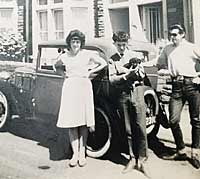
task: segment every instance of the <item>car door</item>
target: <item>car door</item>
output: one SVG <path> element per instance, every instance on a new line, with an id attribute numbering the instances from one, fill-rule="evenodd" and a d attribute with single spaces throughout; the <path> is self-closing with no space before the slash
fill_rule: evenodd
<path id="1" fill-rule="evenodd" d="M 53 65 L 59 55 L 58 48 L 54 47 L 50 47 L 52 48 L 40 48 L 38 54 L 39 52 L 38 59 L 36 71 L 35 87 L 33 95 L 34 96 L 33 101 L 35 109 L 35 116 L 41 118 L 45 118 L 45 120 L 47 120 L 53 118 L 55 119 L 57 115 L 59 110 L 61 94 L 63 81 L 64 80 L 62 76 L 57 74 L 56 73 L 53 69 Z"/>

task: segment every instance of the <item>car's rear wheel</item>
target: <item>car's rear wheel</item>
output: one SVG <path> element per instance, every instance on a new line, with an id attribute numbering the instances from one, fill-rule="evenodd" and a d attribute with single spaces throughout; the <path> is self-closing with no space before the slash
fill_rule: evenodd
<path id="1" fill-rule="evenodd" d="M 8 123 L 9 115 L 9 107 L 7 98 L 3 92 L 1 90 L 0 93 L 0 130 L 4 129 L 5 128 L 7 123 Z"/>
<path id="2" fill-rule="evenodd" d="M 145 91 L 144 95 L 146 107 L 146 125 L 147 135 L 154 135 L 154 136 L 158 133 L 160 125 L 156 118 L 157 112 L 156 113 L 158 103 L 157 98 L 155 95 L 155 92 L 152 90 L 149 90 Z"/>
<path id="3" fill-rule="evenodd" d="M 102 108 L 96 107 L 95 110 L 95 131 L 91 133 L 89 133 L 87 143 L 87 148 L 86 152 L 88 156 L 95 158 L 101 157 L 102 156 L 109 150 L 111 143 L 112 134 L 111 131 L 111 127 L 110 123 L 109 118 L 106 114 Z"/>

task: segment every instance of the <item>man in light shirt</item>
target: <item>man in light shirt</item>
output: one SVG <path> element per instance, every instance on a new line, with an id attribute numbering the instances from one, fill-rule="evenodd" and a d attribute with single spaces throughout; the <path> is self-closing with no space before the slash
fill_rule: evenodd
<path id="1" fill-rule="evenodd" d="M 195 66 L 198 61 L 200 61 L 200 47 L 198 47 L 194 44 L 189 42 L 185 39 L 185 28 L 179 24 L 175 24 L 170 27 L 169 31 L 170 33 L 171 43 L 164 48 L 158 60 L 157 65 L 159 69 L 166 69 L 170 75 L 172 79 L 172 93 L 169 105 L 169 117 L 170 127 L 176 144 L 177 152 L 172 156 L 168 156 L 164 157 L 165 159 L 182 160 L 186 160 L 187 156 L 185 150 L 185 145 L 183 139 L 182 131 L 179 124 L 182 110 L 185 103 L 187 100 L 189 107 L 189 111 L 192 128 L 192 135 L 191 156 L 190 160 L 194 167 L 200 168 L 200 120 L 199 116 L 200 98 L 198 85 L 199 79 Z"/>

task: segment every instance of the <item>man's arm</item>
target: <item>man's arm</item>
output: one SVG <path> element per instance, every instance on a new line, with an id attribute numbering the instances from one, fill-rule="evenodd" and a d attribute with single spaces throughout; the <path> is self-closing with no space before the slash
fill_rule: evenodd
<path id="1" fill-rule="evenodd" d="M 168 58 L 166 52 L 166 48 L 164 48 L 161 53 L 159 57 L 158 58 L 156 66 L 158 67 L 158 75 L 165 76 L 165 75 L 169 75 L 170 73 L 168 69 Z"/>
<path id="2" fill-rule="evenodd" d="M 168 67 L 168 60 L 167 62 L 168 58 L 166 52 L 166 48 L 164 48 L 161 53 L 159 57 L 158 58 L 156 66 L 158 67 L 158 70 L 163 69 L 167 69 Z"/>
<path id="3" fill-rule="evenodd" d="M 125 80 L 126 80 L 125 75 L 126 74 L 117 74 L 117 70 L 115 64 L 115 62 L 111 59 L 110 58 L 109 65 L 109 79 L 111 83 L 120 83 Z"/>

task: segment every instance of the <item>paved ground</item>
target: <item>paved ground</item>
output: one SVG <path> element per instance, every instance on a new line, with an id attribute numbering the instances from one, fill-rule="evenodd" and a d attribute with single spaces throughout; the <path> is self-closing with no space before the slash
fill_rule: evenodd
<path id="1" fill-rule="evenodd" d="M 25 121 L 14 121 L 11 123 L 9 132 L 0 132 L 0 179 L 134 179 L 142 179 L 147 177 L 135 170 L 127 174 L 121 174 L 121 172 L 127 162 L 126 156 L 122 155 L 115 156 L 105 159 L 96 159 L 88 158 L 88 163 L 86 167 L 82 168 L 78 167 L 74 168 L 68 168 L 68 159 L 62 155 L 70 156 L 69 144 L 65 142 L 67 141 L 66 135 L 59 135 L 62 137 L 55 136 L 55 130 L 43 123 L 29 120 Z M 160 158 L 165 152 L 168 153 L 174 151 L 174 144 L 169 130 L 161 128 L 158 135 L 159 140 L 150 141 L 149 158 L 149 167 L 151 170 L 152 179 L 195 179 L 200 178 L 200 170 L 194 169 L 188 161 L 174 162 L 176 161 L 166 161 Z M 186 107 L 183 114 L 182 125 L 184 132 L 184 137 L 187 144 L 190 145 L 190 128 L 188 128 L 189 122 L 187 113 L 187 109 Z M 190 155 L 190 149 L 188 145 L 187 150 Z M 64 133 L 67 131 L 59 131 L 59 133 Z"/>

